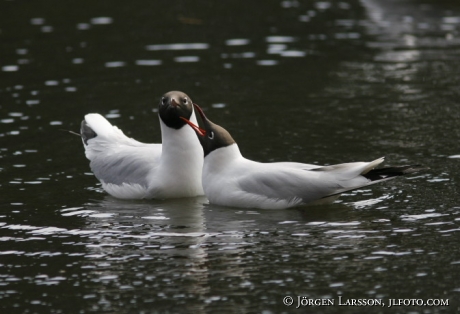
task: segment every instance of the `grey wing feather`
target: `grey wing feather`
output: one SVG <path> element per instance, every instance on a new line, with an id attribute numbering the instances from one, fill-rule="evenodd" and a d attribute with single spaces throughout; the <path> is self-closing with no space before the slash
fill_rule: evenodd
<path id="1" fill-rule="evenodd" d="M 88 114 L 82 122 L 80 132 L 84 145 L 86 157 L 90 160 L 90 167 L 97 178 L 104 183 L 119 185 L 124 183 L 133 184 L 138 184 L 145 187 L 148 186 L 149 174 L 157 167 L 162 150 L 162 144 L 145 144 L 128 137 L 119 129 L 115 126 L 111 125 L 105 118 L 98 114 Z"/>
<path id="2" fill-rule="evenodd" d="M 384 161 L 383 157 L 370 162 L 356 162 L 306 169 L 300 169 L 296 167 L 280 167 L 275 164 L 271 166 L 265 166 L 265 171 L 258 172 L 241 180 L 240 185 L 242 189 L 249 193 L 253 193 L 259 195 L 265 195 L 270 198 L 290 200 L 297 197 L 306 203 L 322 198 L 333 196 L 348 191 L 372 184 L 392 179 L 398 176 L 419 171 L 424 168 L 417 165 L 413 166 L 391 167 L 387 168 L 373 169 L 378 165 Z"/>
<path id="3" fill-rule="evenodd" d="M 124 183 L 133 184 L 138 184 L 145 187 L 148 186 L 148 174 L 157 167 L 159 157 L 161 153 L 161 144 L 144 144 L 144 146 L 131 147 L 127 146 L 106 150 L 91 160 L 90 167 L 97 178 L 105 183 L 120 185 Z"/>
<path id="4" fill-rule="evenodd" d="M 247 193 L 266 196 L 271 199 L 292 201 L 299 200 L 306 203 L 325 197 L 342 187 L 339 183 L 322 176 L 321 173 L 309 171 L 310 170 L 284 169 L 283 170 L 252 173 L 239 181 L 240 188 Z"/>

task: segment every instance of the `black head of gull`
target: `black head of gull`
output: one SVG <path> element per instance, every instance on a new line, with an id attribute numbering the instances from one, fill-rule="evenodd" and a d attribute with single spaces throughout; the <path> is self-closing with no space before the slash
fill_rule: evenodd
<path id="1" fill-rule="evenodd" d="M 180 118 L 190 119 L 193 111 L 193 103 L 189 96 L 183 92 L 177 91 L 170 91 L 162 96 L 159 103 L 159 115 L 161 119 L 167 126 L 171 128 L 178 129 L 182 128 L 186 123 L 185 121 Z"/>
<path id="2" fill-rule="evenodd" d="M 201 108 L 198 105 L 194 104 L 193 105 L 196 111 L 200 116 L 203 124 L 203 128 L 196 125 L 187 119 L 185 118 L 181 118 L 184 122 L 190 125 L 197 135 L 200 142 L 203 148 L 205 157 L 214 150 L 232 145 L 232 144 L 236 143 L 232 137 L 229 132 L 222 127 L 210 121 L 206 116 Z"/>

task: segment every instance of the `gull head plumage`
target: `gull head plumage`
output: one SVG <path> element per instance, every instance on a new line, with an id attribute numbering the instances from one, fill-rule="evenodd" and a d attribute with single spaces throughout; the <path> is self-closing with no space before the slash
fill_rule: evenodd
<path id="1" fill-rule="evenodd" d="M 189 125 L 194 130 L 197 135 L 200 142 L 203 148 L 205 157 L 213 151 L 220 148 L 226 147 L 235 143 L 236 143 L 232 137 L 229 132 L 222 127 L 210 121 L 206 116 L 201 108 L 197 104 L 193 104 L 196 111 L 199 115 L 202 121 L 203 127 L 198 126 L 186 118 L 182 117 L 180 119 Z"/>

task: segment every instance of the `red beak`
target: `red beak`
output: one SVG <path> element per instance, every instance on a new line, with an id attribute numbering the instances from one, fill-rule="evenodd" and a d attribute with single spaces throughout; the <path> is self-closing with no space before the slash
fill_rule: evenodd
<path id="1" fill-rule="evenodd" d="M 179 117 L 184 121 L 190 126 L 191 126 L 194 131 L 201 136 L 203 136 L 203 138 L 206 134 L 206 130 L 203 129 L 193 123 L 189 120 L 183 117 Z"/>
<path id="2" fill-rule="evenodd" d="M 207 120 L 207 119 L 203 111 L 197 104 L 193 103 L 193 105 L 195 109 L 199 114 L 203 120 Z"/>

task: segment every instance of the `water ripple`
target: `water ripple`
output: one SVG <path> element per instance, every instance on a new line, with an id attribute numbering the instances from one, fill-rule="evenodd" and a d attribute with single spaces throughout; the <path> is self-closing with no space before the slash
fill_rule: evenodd
<path id="1" fill-rule="evenodd" d="M 172 44 L 158 44 L 150 45 L 146 46 L 146 49 L 151 51 L 172 50 L 204 50 L 209 49 L 210 45 L 206 43 L 174 43 Z"/>
<path id="2" fill-rule="evenodd" d="M 287 311 L 280 298 L 287 292 L 314 298 L 335 298 L 343 291 L 359 297 L 400 298 L 396 291 L 414 298 L 443 297 L 453 300 L 460 289 L 455 278 L 460 262 L 455 247 L 460 228 L 460 211 L 457 194 L 456 134 L 460 16 L 454 5 L 447 10 L 441 2 L 420 5 L 420 1 L 310 1 L 281 0 L 267 14 L 251 1 L 229 6 L 184 6 L 165 13 L 153 0 L 149 5 L 103 6 L 74 10 L 72 19 L 62 19 L 65 3 L 34 17 L 23 13 L 34 9 L 31 3 L 11 1 L 7 4 L 15 14 L 5 15 L 0 94 L 3 114 L 0 118 L 1 201 L 0 300 L 6 312 L 48 312 L 52 313 L 81 312 L 179 312 L 196 313 L 233 311 L 279 313 Z M 100 112 L 113 119 L 134 138 L 159 141 L 158 120 L 146 119 L 161 93 L 177 85 L 199 93 L 216 118 L 239 132 L 242 147 L 251 147 L 249 153 L 267 159 L 307 159 L 333 163 L 387 153 L 394 164 L 425 163 L 432 168 L 423 174 L 344 194 L 337 204 L 277 211 L 247 210 L 214 206 L 203 199 L 120 201 L 107 196 L 90 171 L 79 139 L 56 132 L 58 128 L 77 130 L 84 112 Z M 260 141 L 261 134 L 275 140 L 271 146 Z M 166 25 L 165 32 L 151 32 L 159 25 Z M 152 19 L 146 11 L 163 12 Z M 432 313 L 441 313 L 443 309 L 431 308 Z M 243 124 L 252 132 L 240 130 Z M 225 27 L 216 32 L 214 25 Z"/>

